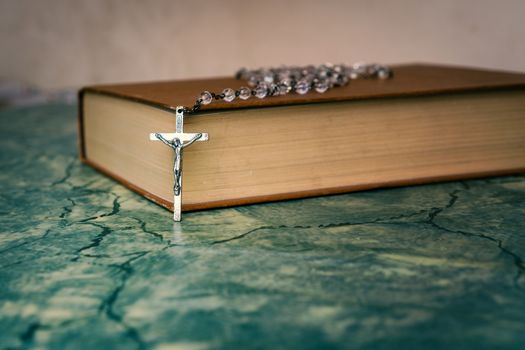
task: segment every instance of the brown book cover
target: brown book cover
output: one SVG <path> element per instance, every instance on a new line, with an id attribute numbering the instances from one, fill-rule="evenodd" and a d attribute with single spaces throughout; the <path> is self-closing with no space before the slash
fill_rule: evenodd
<path id="1" fill-rule="evenodd" d="M 335 88 L 323 94 L 309 93 L 305 95 L 291 94 L 263 99 L 252 98 L 246 101 L 239 100 L 229 103 L 223 101 L 204 106 L 199 113 L 228 109 L 233 110 L 251 108 L 319 103 L 356 100 L 367 100 L 466 93 L 480 91 L 494 91 L 523 90 L 525 86 L 525 74 L 456 67 L 421 64 L 393 66 L 394 78 L 387 80 L 355 80 L 345 87 Z M 125 185 L 167 208 L 171 208 L 172 203 L 145 192 L 140 188 L 86 158 L 84 141 L 83 98 L 86 92 L 126 99 L 174 112 L 175 107 L 180 105 L 192 106 L 199 93 L 205 90 L 219 92 L 227 87 L 238 88 L 247 84 L 233 78 L 203 79 L 89 86 L 79 92 L 79 135 L 80 157 L 85 162 L 120 181 Z M 473 177 L 520 172 L 524 170 L 523 162 L 512 169 L 491 169 L 466 175 L 451 174 L 446 176 L 406 179 L 402 181 L 384 181 L 361 186 L 348 185 L 340 188 L 312 190 L 299 193 L 282 193 L 254 198 L 243 198 L 224 202 L 204 203 L 183 207 L 186 210 L 241 204 L 344 192 L 384 186 L 401 185 L 466 177 Z"/>

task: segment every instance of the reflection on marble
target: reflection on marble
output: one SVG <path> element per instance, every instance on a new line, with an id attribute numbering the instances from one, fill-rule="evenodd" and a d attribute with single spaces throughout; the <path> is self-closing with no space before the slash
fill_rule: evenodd
<path id="1" fill-rule="evenodd" d="M 523 348 L 525 341 L 525 218 L 525 177 L 516 176 L 372 191 L 319 198 L 188 213 L 181 224 L 172 224 L 171 214 L 78 162 L 76 155 L 75 112 L 74 107 L 50 105 L 0 111 L 0 190 L 0 348 L 101 349 L 359 349 L 506 349 Z"/>

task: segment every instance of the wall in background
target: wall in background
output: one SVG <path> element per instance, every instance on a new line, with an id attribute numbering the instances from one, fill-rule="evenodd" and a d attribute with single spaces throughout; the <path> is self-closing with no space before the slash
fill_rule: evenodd
<path id="1" fill-rule="evenodd" d="M 255 1 L 247 0 L 230 1 L 110 0 L 71 1 L 67 0 L 0 0 L 0 77 L 19 80 L 44 88 L 74 87 L 93 83 L 198 77 L 214 75 L 230 75 L 240 66 L 253 67 L 286 64 L 302 64 L 332 62 L 376 61 L 386 63 L 425 61 L 525 71 L 525 0 L 444 0 L 422 1 L 416 0 L 394 1 L 360 0 L 351 1 L 311 0 L 294 1 L 274 0 Z"/>

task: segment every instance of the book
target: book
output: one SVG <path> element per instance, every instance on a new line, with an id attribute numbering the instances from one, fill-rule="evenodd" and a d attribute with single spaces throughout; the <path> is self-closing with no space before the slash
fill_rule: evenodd
<path id="1" fill-rule="evenodd" d="M 214 102 L 196 113 L 185 118 L 185 132 L 208 133 L 208 142 L 197 142 L 184 150 L 184 165 L 182 210 L 194 210 L 348 192 L 375 188 L 517 173 L 525 171 L 525 74 L 425 64 L 393 66 L 394 78 L 386 80 L 356 80 L 345 86 L 332 89 L 323 94 L 312 92 L 304 95 L 292 94 L 269 98 Z M 79 144 L 81 160 L 156 203 L 173 210 L 173 150 L 161 143 L 149 141 L 150 133 L 175 131 L 175 106 L 192 106 L 196 98 L 203 90 L 219 92 L 227 87 L 238 88 L 247 83 L 231 78 L 205 79 L 88 86 L 79 91 Z"/>

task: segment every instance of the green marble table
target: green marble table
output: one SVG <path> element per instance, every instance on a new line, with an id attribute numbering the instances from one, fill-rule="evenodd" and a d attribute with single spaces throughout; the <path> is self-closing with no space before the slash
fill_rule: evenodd
<path id="1" fill-rule="evenodd" d="M 78 162 L 76 152 L 75 107 L 64 105 L 44 105 L 31 107 L 5 109 L 0 112 L 1 189 L 0 198 L 0 349 L 81 349 L 409 349 L 525 349 L 525 177 L 505 177 L 372 191 L 319 198 L 187 213 L 181 225 L 173 225 L 171 214 Z"/>

